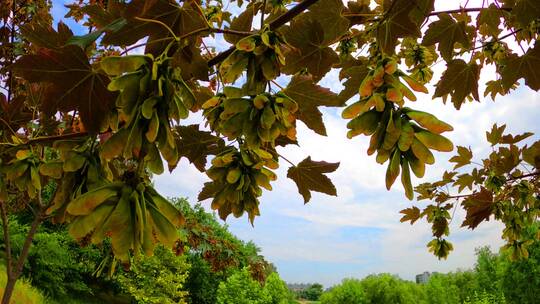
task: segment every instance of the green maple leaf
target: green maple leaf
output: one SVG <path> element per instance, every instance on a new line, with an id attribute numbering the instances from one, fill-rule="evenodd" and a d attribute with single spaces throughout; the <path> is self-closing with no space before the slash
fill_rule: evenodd
<path id="1" fill-rule="evenodd" d="M 482 187 L 480 192 L 473 194 L 463 201 L 462 205 L 467 212 L 466 217 L 462 224 L 462 227 L 467 227 L 471 229 L 475 229 L 481 222 L 490 220 L 489 218 L 493 212 L 494 203 L 493 200 L 493 194 L 489 191 L 483 187 Z"/>
<path id="2" fill-rule="evenodd" d="M 288 26 L 283 27 L 283 33 L 287 42 L 294 47 L 294 50 L 288 53 L 286 60 L 286 64 L 282 69 L 283 73 L 294 74 L 299 71 L 306 69 L 317 80 L 323 77 L 331 69 L 333 65 L 339 62 L 339 57 L 333 49 L 324 44 L 325 40 L 325 35 L 324 30 L 320 22 L 311 18 L 304 16 L 296 17 Z"/>
<path id="3" fill-rule="evenodd" d="M 384 1 L 383 9 L 386 11 L 383 20 L 377 25 L 376 32 L 377 41 L 382 51 L 388 54 L 394 54 L 398 38 L 409 37 L 421 37 L 420 26 L 425 18 L 433 9 L 433 0 L 420 0 L 416 1 L 404 0 L 394 0 L 390 1 Z"/>
<path id="4" fill-rule="evenodd" d="M 516 19 L 523 27 L 527 27 L 531 22 L 536 20 L 540 18 L 540 2 L 536 0 L 518 0 L 515 6 L 512 11 L 512 13 Z"/>
<path id="5" fill-rule="evenodd" d="M 458 22 L 448 14 L 444 13 L 438 14 L 439 20 L 431 23 L 428 28 L 421 43 L 426 46 L 434 45 L 438 43 L 438 49 L 442 57 L 447 61 L 452 60 L 454 47 L 456 42 L 461 44 L 465 48 L 469 48 L 471 44 L 471 40 L 467 34 L 466 29 L 466 24 L 463 20 Z"/>
<path id="6" fill-rule="evenodd" d="M 456 163 L 454 167 L 454 169 L 456 169 L 466 165 L 470 164 L 473 155 L 471 150 L 468 148 L 461 146 L 457 146 L 457 149 L 458 155 L 452 157 L 449 161 L 452 162 Z"/>
<path id="7" fill-rule="evenodd" d="M 400 219 L 400 222 L 404 222 L 408 221 L 412 222 L 410 223 L 411 225 L 420 218 L 420 209 L 415 206 L 412 206 L 414 207 L 404 209 L 399 212 L 405 215 Z"/>
<path id="8" fill-rule="evenodd" d="M 312 161 L 309 156 L 296 166 L 290 167 L 287 173 L 287 177 L 293 180 L 296 184 L 300 193 L 303 197 L 306 204 L 311 198 L 311 191 L 321 192 L 330 195 L 337 196 L 337 191 L 331 180 L 323 174 L 333 172 L 339 167 L 339 163 L 330 163 L 322 161 L 318 162 L 316 161 Z"/>
<path id="9" fill-rule="evenodd" d="M 502 125 L 501 127 L 497 127 L 497 124 L 493 124 L 491 131 L 486 131 L 486 138 L 489 143 L 493 146 L 499 144 L 502 138 L 502 135 L 506 127 L 506 125 Z"/>
<path id="10" fill-rule="evenodd" d="M 437 83 L 435 92 L 433 98 L 440 97 L 450 94 L 452 103 L 454 104 L 455 108 L 459 110 L 462 104 L 470 93 L 477 100 L 479 100 L 478 89 L 478 82 L 480 74 L 480 66 L 473 62 L 468 64 L 464 61 L 460 59 L 455 59 L 447 63 L 447 69 L 443 74 L 439 82 Z"/>
<path id="11" fill-rule="evenodd" d="M 22 56 L 13 66 L 14 71 L 30 82 L 48 83 L 42 98 L 42 110 L 48 115 L 53 115 L 58 111 L 67 111 L 78 110 L 85 128 L 90 132 L 96 133 L 107 116 L 102 114 L 109 112 L 114 105 L 116 94 L 107 90 L 107 86 L 110 81 L 107 76 L 93 69 L 85 53 L 81 48 L 72 45 L 56 50 L 42 48 L 36 54 Z"/>
<path id="12" fill-rule="evenodd" d="M 540 90 L 540 71 L 537 69 L 540 65 L 540 43 L 536 42 L 534 48 L 530 48 L 523 56 L 519 56 L 512 54 L 504 63 L 504 67 L 501 72 L 503 86 L 505 89 L 509 89 L 515 84 L 518 79 L 523 78 L 525 79 L 525 84 L 529 86 L 532 89 L 536 91 Z"/>
<path id="13" fill-rule="evenodd" d="M 336 94 L 327 89 L 316 84 L 311 76 L 307 75 L 297 75 L 292 78 L 289 84 L 283 92 L 288 96 L 297 102 L 299 108 L 298 113 L 298 119 L 304 122 L 307 126 L 318 134 L 326 136 L 326 130 L 322 118 L 322 114 L 318 108 L 320 106 L 340 106 L 343 104 Z"/>
<path id="14" fill-rule="evenodd" d="M 522 155 L 523 160 L 536 168 L 540 168 L 540 141 L 537 141 L 534 143 L 529 147 L 526 146 L 523 148 Z"/>
<path id="15" fill-rule="evenodd" d="M 178 152 L 180 157 L 186 157 L 199 171 L 204 172 L 207 161 L 207 155 L 215 155 L 223 149 L 225 145 L 222 139 L 206 131 L 199 130 L 199 125 L 190 125 L 188 126 L 180 126 L 176 128 L 180 138 L 177 141 Z"/>

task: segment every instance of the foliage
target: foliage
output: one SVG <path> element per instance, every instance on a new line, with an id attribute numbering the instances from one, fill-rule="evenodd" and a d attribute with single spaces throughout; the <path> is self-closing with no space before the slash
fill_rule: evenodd
<path id="1" fill-rule="evenodd" d="M 475 294 L 472 298 L 468 299 L 463 302 L 465 304 L 503 304 L 507 303 L 505 300 L 504 296 L 499 296 L 487 293 L 488 292 L 483 292 L 479 294 Z"/>
<path id="2" fill-rule="evenodd" d="M 479 100 L 479 75 L 483 68 L 494 67 L 496 79 L 489 82 L 484 95 L 506 95 L 518 85 L 521 78 L 530 89 L 540 90 L 538 28 L 540 9 L 532 0 L 498 1 L 487 7 L 434 12 L 434 0 L 410 0 L 366 1 L 304 0 L 289 10 L 281 0 L 275 3 L 232 1 L 236 17 L 222 10 L 222 1 L 137 0 L 129 2 L 80 1 L 69 6 L 69 15 L 89 29 L 87 34 L 77 35 L 63 22 L 53 28 L 48 1 L 12 1 L 0 10 L 1 41 L 0 77 L 6 88 L 0 92 L 0 167 L 0 194 L 3 222 L 7 225 L 6 213 L 33 207 L 37 226 L 48 216 L 70 225 L 70 233 L 81 242 L 98 244 L 110 235 L 115 261 L 127 264 L 140 253 L 151 254 L 157 242 L 175 250 L 183 217 L 150 186 L 150 174 L 161 174 L 167 168 L 173 170 L 183 156 L 211 178 L 199 195 L 200 200 L 212 199 L 212 206 L 224 220 L 230 213 L 237 217 L 247 213 L 252 224 L 258 213 L 263 188 L 270 191 L 281 156 L 275 147 L 296 144 L 297 119 L 319 134 L 326 134 L 319 107 L 345 107 L 341 115 L 350 122 L 348 136 L 371 135 L 368 154 L 377 152 L 376 161 L 387 165 L 386 186 L 389 190 L 399 175 L 407 197 L 414 198 L 411 172 L 422 178 L 426 166 L 435 162 L 433 151 L 453 151 L 454 144 L 441 134 L 453 128 L 429 113 L 409 107 L 417 98 L 413 91 L 426 93 L 433 76 L 431 68 L 439 54 L 448 67 L 435 85 L 434 98 L 450 99 L 458 110 L 469 100 Z M 448 172 L 441 181 L 416 187 L 421 199 L 436 200 L 421 212 L 417 207 L 405 209 L 405 220 L 424 218 L 432 224 L 434 238 L 427 246 L 438 258 L 445 258 L 454 246 L 446 240 L 453 195 L 438 189 L 448 184 L 473 191 L 461 203 L 468 215 L 464 225 L 472 229 L 492 215 L 507 226 L 503 234 L 513 258 L 527 258 L 530 239 L 524 238 L 523 227 L 538 218 L 539 143 L 519 148 L 515 144 L 531 134 L 501 136 L 502 129 L 497 127 L 487 136 L 492 144 L 509 145 L 498 149 L 479 167 L 469 173 Z M 340 165 L 307 158 L 288 169 L 288 174 L 307 203 L 313 191 L 338 195 L 328 175 Z M 317 83 L 334 67 L 346 87 L 335 94 Z M 205 46 L 203 38 L 222 35 L 231 48 L 219 54 Z M 52 201 L 43 201 L 42 188 L 54 181 L 57 186 Z M 8 255 L 9 286 L 20 275 Z M 198 125 L 188 126 L 183 120 L 202 110 L 203 116 Z M 468 164 L 466 148 L 458 149 L 457 165 Z M 530 174 L 516 169 L 520 163 L 528 163 Z M 129 54 L 133 49 L 144 46 L 144 55 Z M 282 87 L 275 80 L 283 74 L 288 84 Z M 209 155 L 214 155 L 210 168 L 204 166 Z M 36 229 L 29 229 L 27 239 L 31 240 Z M 200 125 L 209 125 L 211 132 L 201 130 Z M 520 45 L 520 50 L 511 49 L 512 44 Z"/>
<path id="3" fill-rule="evenodd" d="M 268 303 L 272 300 L 270 295 L 266 293 L 261 285 L 251 277 L 250 273 L 248 268 L 244 268 L 234 273 L 225 281 L 220 283 L 217 292 L 217 304 L 264 304 Z"/>
<path id="4" fill-rule="evenodd" d="M 414 283 L 404 281 L 397 277 L 387 274 L 379 274 L 377 275 L 372 275 L 368 276 L 361 281 L 366 297 L 366 303 L 395 303 L 400 304 L 411 303 L 422 303 L 424 295 L 421 291 L 416 289 Z"/>
<path id="5" fill-rule="evenodd" d="M 188 275 L 189 267 L 185 256 L 176 256 L 170 251 L 159 245 L 154 251 L 154 256 L 140 258 L 142 259 L 134 263 L 130 270 L 121 272 L 116 279 L 123 290 L 134 298 L 138 303 L 151 304 L 165 303 L 170 304 L 174 303 L 183 304 L 187 302 L 188 291 L 185 290 L 184 284 Z"/>
<path id="6" fill-rule="evenodd" d="M 510 253 L 509 257 L 515 260 L 529 257 L 528 248 L 539 236 L 525 233 L 528 227 L 534 224 L 538 219 L 540 208 L 540 175 L 538 169 L 540 164 L 538 154 L 540 146 L 540 142 L 536 141 L 529 145 L 517 145 L 534 134 L 528 132 L 518 135 L 504 134 L 506 125 L 498 126 L 494 124 L 490 132 L 486 132 L 486 138 L 492 147 L 492 151 L 487 158 L 473 162 L 473 153 L 470 147 L 458 146 L 457 155 L 451 158 L 450 162 L 455 163 L 454 170 L 445 172 L 441 180 L 431 183 L 424 183 L 415 188 L 419 199 L 435 200 L 436 204 L 429 204 L 422 210 L 416 207 L 407 208 L 401 211 L 404 215 L 401 220 L 413 223 L 421 218 L 425 218 L 427 222 L 431 224 L 434 238 L 428 245 L 429 250 L 440 258 L 445 258 L 454 247 L 444 237 L 449 235 L 450 210 L 454 209 L 461 205 L 467 214 L 461 226 L 474 229 L 483 222 L 488 221 L 492 217 L 505 225 L 502 236 L 506 243 L 505 247 Z M 457 194 L 450 193 L 450 187 L 457 188 Z M 455 170 L 466 166 L 470 168 L 465 171 Z M 466 189 L 472 193 L 461 194 Z"/>
<path id="7" fill-rule="evenodd" d="M 315 283 L 310 285 L 299 293 L 299 297 L 306 300 L 314 301 L 318 301 L 323 292 L 323 287 L 320 283 Z"/>
<path id="8" fill-rule="evenodd" d="M 28 260 L 23 270 L 23 275 L 31 279 L 32 285 L 38 287 L 42 292 L 51 297 L 57 299 L 65 298 L 73 294 L 85 294 L 91 292 L 90 281 L 89 279 L 100 261 L 102 253 L 97 248 L 79 247 L 65 231 L 48 231 L 44 229 L 36 234 L 34 240 L 34 245 L 30 250 Z M 14 253 L 17 254 L 21 251 L 28 226 L 20 224 L 14 217 L 10 224 L 10 233 L 12 237 L 12 244 Z"/>
<path id="9" fill-rule="evenodd" d="M 339 285 L 335 286 L 328 291 L 322 294 L 320 298 L 321 304 L 362 304 L 367 303 L 366 296 L 364 292 L 363 287 L 360 281 L 355 279 L 344 279 Z"/>
<path id="10" fill-rule="evenodd" d="M 284 281 L 282 281 L 277 272 L 273 272 L 273 273 L 269 275 L 266 279 L 265 286 L 264 284 L 263 290 L 270 298 L 269 304 L 286 304 L 295 303 L 293 294 L 289 290 L 287 286 Z"/>
<path id="11" fill-rule="evenodd" d="M 45 296 L 41 292 L 35 288 L 26 280 L 19 280 L 16 284 L 11 303 L 16 304 L 43 304 L 48 303 Z M 4 287 L 7 280 L 5 268 L 2 266 L 0 266 L 0 287 L 0 295 L 4 295 Z"/>

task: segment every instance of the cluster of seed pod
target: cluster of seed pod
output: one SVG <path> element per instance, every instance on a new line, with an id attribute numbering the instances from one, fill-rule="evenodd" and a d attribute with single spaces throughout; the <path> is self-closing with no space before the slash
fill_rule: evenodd
<path id="1" fill-rule="evenodd" d="M 285 64 L 285 57 L 284 53 L 289 49 L 282 35 L 278 32 L 271 31 L 266 28 L 260 33 L 243 38 L 236 43 L 236 50 L 223 61 L 220 66 L 220 73 L 224 82 L 231 83 L 240 77 L 245 70 L 247 70 L 247 77 L 245 87 L 248 92 L 252 95 L 258 94 L 264 92 L 267 82 L 279 76 L 280 72 L 280 67 Z"/>
<path id="2" fill-rule="evenodd" d="M 409 88 L 398 79 L 403 78 L 414 91 L 427 92 L 424 86 L 415 81 L 397 69 L 397 62 L 387 59 L 380 61 L 377 68 L 371 71 L 363 81 L 360 87 L 361 100 L 344 109 L 341 117 L 352 120 L 346 125 L 350 129 L 346 135 L 350 138 L 362 134 L 371 136 L 368 152 L 369 156 L 377 151 L 376 161 L 382 164 L 389 160 L 386 176 L 386 186 L 389 190 L 401 171 L 401 180 L 408 198 L 412 200 L 413 192 L 410 175 L 410 168 L 417 177 L 423 177 L 425 170 L 425 164 L 434 164 L 434 157 L 430 149 L 441 151 L 453 151 L 453 143 L 439 133 L 454 130 L 451 126 L 428 113 L 414 110 L 403 106 L 405 97 L 412 101 L 417 100 Z"/>
<path id="3" fill-rule="evenodd" d="M 438 57 L 438 56 L 435 50 L 435 46 L 424 46 L 420 44 L 414 39 L 405 38 L 402 44 L 402 48 L 400 54 L 405 60 L 405 64 L 410 68 L 410 76 L 421 83 L 426 83 L 430 82 L 433 76 L 433 72 L 430 67 L 434 64 Z"/>
<path id="4" fill-rule="evenodd" d="M 99 244 L 107 237 L 111 237 L 113 254 L 124 263 L 129 263 L 130 252 L 136 255 L 142 252 L 152 256 L 155 245 L 158 241 L 171 249 L 179 237 L 177 229 L 185 221 L 180 211 L 143 181 L 132 183 L 128 181 L 107 184 L 80 195 L 68 204 L 67 212 L 74 217 L 69 226 L 69 233 L 78 240 L 87 239 L 94 244 Z"/>
<path id="5" fill-rule="evenodd" d="M 229 98 L 223 94 L 216 95 L 203 104 L 203 114 L 212 130 L 220 133 L 226 136 L 231 140 L 241 138 L 251 148 L 258 148 L 262 146 L 275 146 L 275 140 L 280 136 L 285 136 L 292 140 L 296 140 L 296 128 L 295 124 L 296 118 L 295 114 L 298 109 L 297 103 L 282 93 L 277 93 L 272 95 L 267 93 L 263 93 L 252 97 L 239 97 Z"/>
<path id="6" fill-rule="evenodd" d="M 18 190 L 22 192 L 26 191 L 30 198 L 35 198 L 37 193 L 42 188 L 40 175 L 39 172 L 40 159 L 30 150 L 20 150 L 16 152 L 16 157 L 7 163 L 0 166 L 0 172 L 6 175 L 5 176 L 6 180 L 10 182 L 16 186 Z M 3 180 L 1 183 L 0 196 L 6 198 L 7 198 L 7 188 Z"/>
<path id="7" fill-rule="evenodd" d="M 276 179 L 276 175 L 269 169 L 277 169 L 278 163 L 271 154 L 264 150 L 260 149 L 251 149 L 241 146 L 239 150 L 231 148 L 217 155 L 212 161 L 212 166 L 206 172 L 212 181 L 205 184 L 205 188 L 214 190 L 208 197 L 213 197 L 211 208 L 217 210 L 221 218 L 225 220 L 231 212 L 235 217 L 240 217 L 244 211 L 248 213 L 249 220 L 253 223 L 255 216 L 259 216 L 259 202 L 258 197 L 262 195 L 262 187 L 268 190 L 272 189 L 270 182 Z"/>
<path id="8" fill-rule="evenodd" d="M 162 173 L 163 166 L 159 152 L 172 167 L 178 162 L 178 156 L 176 144 L 170 124 L 170 119 L 179 120 L 187 117 L 190 109 L 194 103 L 194 97 L 188 86 L 183 80 L 179 69 L 171 67 L 169 57 L 153 58 L 151 54 L 119 57 L 107 57 L 101 64 L 103 68 L 109 75 L 116 76 L 107 87 L 112 91 L 121 91 L 117 100 L 118 120 L 123 126 L 104 143 L 102 153 L 105 159 L 111 159 L 119 155 L 129 158 L 133 156 L 138 158 L 144 156 L 150 163 L 149 168 L 156 174 Z"/>

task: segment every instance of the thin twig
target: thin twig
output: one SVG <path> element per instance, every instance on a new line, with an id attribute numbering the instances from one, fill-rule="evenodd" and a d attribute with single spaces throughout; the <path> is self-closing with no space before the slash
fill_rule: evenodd
<path id="1" fill-rule="evenodd" d="M 476 7 L 478 8 L 464 8 L 449 10 L 441 11 L 437 11 L 429 13 L 428 16 L 435 16 L 439 14 L 444 13 L 448 14 L 466 12 L 464 13 L 473 12 L 479 12 L 486 9 L 487 8 L 480 7 Z M 506 11 L 512 11 L 512 8 L 506 7 L 498 7 L 498 9 Z"/>

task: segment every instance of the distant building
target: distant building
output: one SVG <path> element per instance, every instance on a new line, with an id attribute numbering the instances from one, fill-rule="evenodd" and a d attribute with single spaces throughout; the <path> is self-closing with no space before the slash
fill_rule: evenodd
<path id="1" fill-rule="evenodd" d="M 416 275 L 416 283 L 419 284 L 423 284 L 427 283 L 429 279 L 432 275 L 432 273 L 425 271 L 424 273 Z"/>

